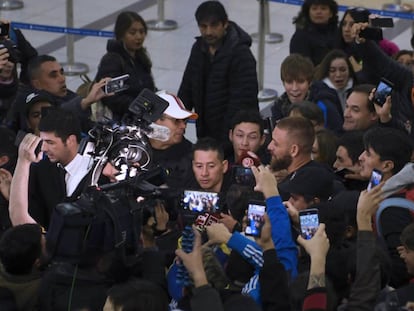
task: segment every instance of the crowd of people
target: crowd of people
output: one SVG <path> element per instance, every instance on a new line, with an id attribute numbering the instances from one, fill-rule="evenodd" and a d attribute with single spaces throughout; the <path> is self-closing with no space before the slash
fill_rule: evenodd
<path id="1" fill-rule="evenodd" d="M 414 309 L 414 206 L 414 171 L 414 92 L 414 51 L 401 50 L 388 39 L 376 40 L 364 37 L 364 31 L 375 17 L 366 8 L 348 8 L 339 19 L 338 4 L 333 0 L 305 0 L 293 22 L 296 30 L 290 41 L 290 53 L 278 69 L 285 91 L 272 103 L 270 119 L 259 112 L 256 61 L 250 49 L 253 39 L 234 21 L 230 20 L 224 7 L 219 1 L 205 1 L 198 6 L 194 16 L 201 34 L 195 40 L 178 90 L 158 90 L 152 71 L 152 61 L 144 45 L 148 29 L 144 20 L 137 12 L 120 12 L 115 22 L 114 38 L 109 40 L 89 89 L 82 95 L 68 89 L 62 67 L 52 55 L 40 55 L 18 29 L 10 28 L 9 35 L 0 39 L 13 42 L 0 50 L 0 310 L 166 310 L 393 310 Z M 154 105 L 165 104 L 165 108 L 151 120 L 153 111 L 131 113 L 131 103 L 138 103 L 143 90 L 155 95 Z M 127 87 L 112 93 L 104 92 L 105 86 L 111 79 L 128 74 Z M 389 81 L 392 89 L 383 102 L 374 100 L 379 81 Z M 185 136 L 188 119 L 196 123 L 197 142 L 193 144 Z M 267 206 L 265 214 L 247 216 L 248 203 Z M 310 209 L 320 225 L 308 228 L 301 215 Z M 382 178 L 378 185 L 368 188 L 373 171 Z M 148 109 L 154 103 L 145 97 L 143 108 Z M 388 199 L 404 198 L 403 206 Z M 256 225 L 253 238 L 247 228 Z M 106 111 L 97 117 L 97 106 Z M 94 143 L 95 150 L 87 149 L 90 142 Z"/>

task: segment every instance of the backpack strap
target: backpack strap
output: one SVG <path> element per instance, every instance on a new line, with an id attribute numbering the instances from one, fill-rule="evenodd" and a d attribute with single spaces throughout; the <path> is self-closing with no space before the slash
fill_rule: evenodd
<path id="1" fill-rule="evenodd" d="M 404 198 L 400 198 L 396 197 L 397 198 L 388 198 L 382 201 L 380 204 L 379 208 L 376 213 L 376 228 L 378 236 L 382 236 L 382 232 L 380 224 L 380 220 L 382 212 L 387 208 L 391 206 L 403 208 L 407 209 L 411 212 L 414 213 L 414 202 L 410 200 Z"/>

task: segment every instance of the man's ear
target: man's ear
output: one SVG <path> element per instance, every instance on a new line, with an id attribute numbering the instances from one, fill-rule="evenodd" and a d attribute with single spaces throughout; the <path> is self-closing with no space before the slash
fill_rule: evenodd
<path id="1" fill-rule="evenodd" d="M 384 173 L 392 173 L 392 172 L 394 168 L 394 162 L 390 160 L 385 160 L 384 162 L 383 160 L 381 167 L 381 171 Z"/>
<path id="2" fill-rule="evenodd" d="M 231 128 L 229 131 L 229 138 L 230 142 L 233 142 L 232 138 L 233 132 L 233 131 Z"/>
<path id="3" fill-rule="evenodd" d="M 71 146 L 76 145 L 78 144 L 77 140 L 76 135 L 72 134 L 70 135 L 69 135 L 66 141 L 66 145 L 67 144 Z"/>
<path id="4" fill-rule="evenodd" d="M 260 139 L 260 146 L 264 146 L 262 145 L 264 144 L 266 139 L 266 136 L 267 135 L 263 134 Z"/>
<path id="5" fill-rule="evenodd" d="M 222 165 L 223 163 L 223 173 L 226 173 L 228 169 L 228 160 L 223 160 Z"/>
<path id="6" fill-rule="evenodd" d="M 295 157 L 299 152 L 299 146 L 296 144 L 292 144 L 290 148 L 290 153 L 292 157 Z"/>
<path id="7" fill-rule="evenodd" d="M 41 84 L 39 80 L 38 79 L 35 79 L 31 80 L 31 82 L 32 86 L 36 89 L 41 90 Z"/>
<path id="8" fill-rule="evenodd" d="M 226 30 L 227 30 L 229 23 L 228 19 L 227 21 L 223 22 L 223 25 Z"/>
<path id="9" fill-rule="evenodd" d="M 378 114 L 375 112 L 371 112 L 371 121 L 377 121 L 379 118 Z"/>

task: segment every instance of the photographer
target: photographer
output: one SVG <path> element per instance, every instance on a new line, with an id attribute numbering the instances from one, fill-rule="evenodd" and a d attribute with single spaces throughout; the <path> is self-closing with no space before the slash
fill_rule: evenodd
<path id="1" fill-rule="evenodd" d="M 21 31 L 15 28 L 11 27 L 10 21 L 0 19 L 0 95 L 0 120 L 4 122 L 7 116 L 8 112 L 14 101 L 19 87 L 19 83 L 28 83 L 27 70 L 28 63 L 33 57 L 37 56 L 37 52 L 25 38 Z M 18 64 L 20 64 L 20 74 L 18 74 Z"/>
<path id="2" fill-rule="evenodd" d="M 101 310 L 105 302 L 107 289 L 113 284 L 115 280 L 123 282 L 126 277 L 132 275 L 153 281 L 162 286 L 164 285 L 164 270 L 162 257 L 153 249 L 145 250 L 139 257 L 133 258 L 131 266 L 126 266 L 116 251 L 104 252 L 97 248 L 93 257 L 75 266 L 68 260 L 57 261 L 52 259 L 53 264 L 48 267 L 42 282 L 40 296 L 41 310 L 67 310 L 68 302 L 75 308 L 89 308 L 93 310 Z M 20 145 L 17 165 L 11 187 L 10 202 L 10 215 L 13 225 L 28 223 L 36 223 L 28 211 L 29 203 L 27 199 L 29 174 L 31 163 L 40 161 L 43 157 L 42 152 L 36 155 L 35 150 L 41 139 L 33 134 L 27 134 Z M 71 294 L 72 282 L 76 279 L 73 295 Z M 50 230 L 46 237 L 49 247 L 50 235 Z"/>
<path id="3" fill-rule="evenodd" d="M 363 38 L 363 30 L 369 28 L 369 23 L 355 23 L 352 27 L 352 32 L 355 42 L 354 46 L 360 54 L 365 68 L 374 77 L 379 81 L 381 78 L 385 78 L 394 84 L 394 89 L 391 95 L 391 99 L 393 104 L 391 108 L 391 113 L 393 126 L 405 130 L 414 139 L 414 131 L 412 130 L 414 115 L 412 92 L 413 84 L 413 74 L 411 70 L 401 65 L 383 52 L 379 46 L 372 40 Z"/>

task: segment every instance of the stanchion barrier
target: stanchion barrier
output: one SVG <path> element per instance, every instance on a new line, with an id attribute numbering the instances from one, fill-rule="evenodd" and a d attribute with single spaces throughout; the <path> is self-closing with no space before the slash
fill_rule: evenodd
<path id="1" fill-rule="evenodd" d="M 269 5 L 268 1 L 264 1 L 264 7 L 265 27 L 264 25 L 265 41 L 267 43 L 279 43 L 283 41 L 283 35 L 278 33 L 271 33 L 270 30 L 270 22 L 269 9 Z M 255 33 L 251 34 L 251 36 L 254 41 L 258 41 L 259 33 Z M 259 13 L 259 24 L 260 22 L 260 11 Z"/>
<path id="2" fill-rule="evenodd" d="M 412 13 L 408 12 L 401 12 L 389 10 L 382 10 L 367 8 L 372 14 L 376 14 L 381 16 L 405 19 L 414 20 L 414 16 Z M 269 0 L 267 1 L 285 4 L 302 6 L 304 1 L 302 0 Z M 338 7 L 339 11 L 346 11 L 350 6 L 339 5 Z"/>
<path id="3" fill-rule="evenodd" d="M 69 35 L 92 36 L 111 38 L 115 35 L 110 31 L 104 31 L 91 29 L 73 28 L 73 15 L 72 17 L 72 23 L 66 27 L 53 26 L 40 24 L 33 24 L 17 22 L 12 22 L 12 27 L 22 29 L 46 32 L 63 33 Z M 262 29 L 261 33 L 263 38 L 259 42 L 258 72 L 259 88 L 259 98 L 271 98 L 276 95 L 267 96 L 268 90 L 263 90 L 263 77 L 264 69 L 263 64 L 264 54 L 265 30 L 265 25 L 264 21 L 265 17 L 265 9 L 264 11 L 265 2 L 272 2 L 293 5 L 297 5 L 301 6 L 303 4 L 303 0 L 260 0 L 261 4 L 259 29 Z M 401 12 L 381 10 L 372 9 L 368 8 L 369 11 L 376 15 L 403 19 L 414 20 L 414 14 L 407 12 Z M 346 11 L 349 7 L 339 5 L 339 11 Z M 278 93 L 275 91 L 271 90 L 274 95 Z M 73 51 L 72 53 L 72 60 L 73 58 Z"/>
<path id="4" fill-rule="evenodd" d="M 0 0 L 0 10 L 13 10 L 20 9 L 24 7 L 24 5 L 23 1 L 17 0 Z"/>
<path id="5" fill-rule="evenodd" d="M 148 29 L 153 30 L 163 31 L 164 30 L 173 30 L 177 28 L 178 27 L 177 22 L 176 22 L 172 20 L 165 20 L 164 13 L 164 0 L 157 0 L 158 12 L 158 19 L 156 20 L 150 20 L 146 22 Z"/>
<path id="6" fill-rule="evenodd" d="M 113 38 L 115 34 L 111 31 L 105 31 L 90 29 L 70 28 L 66 27 L 54 26 L 38 24 L 33 24 L 17 22 L 12 22 L 11 26 L 15 28 L 29 30 L 58 33 L 70 34 L 84 36 L 93 36 L 100 37 Z"/>
<path id="7" fill-rule="evenodd" d="M 259 16 L 258 49 L 258 80 L 259 92 L 258 97 L 259 101 L 269 101 L 275 99 L 277 96 L 277 91 L 272 89 L 263 89 L 264 81 L 264 67 L 265 45 L 265 32 L 264 34 L 265 26 L 265 3 L 268 0 L 260 0 Z"/>
<path id="8" fill-rule="evenodd" d="M 75 63 L 74 58 L 74 34 L 66 34 L 67 50 L 67 62 L 62 64 L 62 66 L 66 75 L 78 75 L 88 73 L 89 69 L 88 65 L 81 63 Z M 66 13 L 67 27 L 73 27 L 73 0 L 66 0 Z"/>

